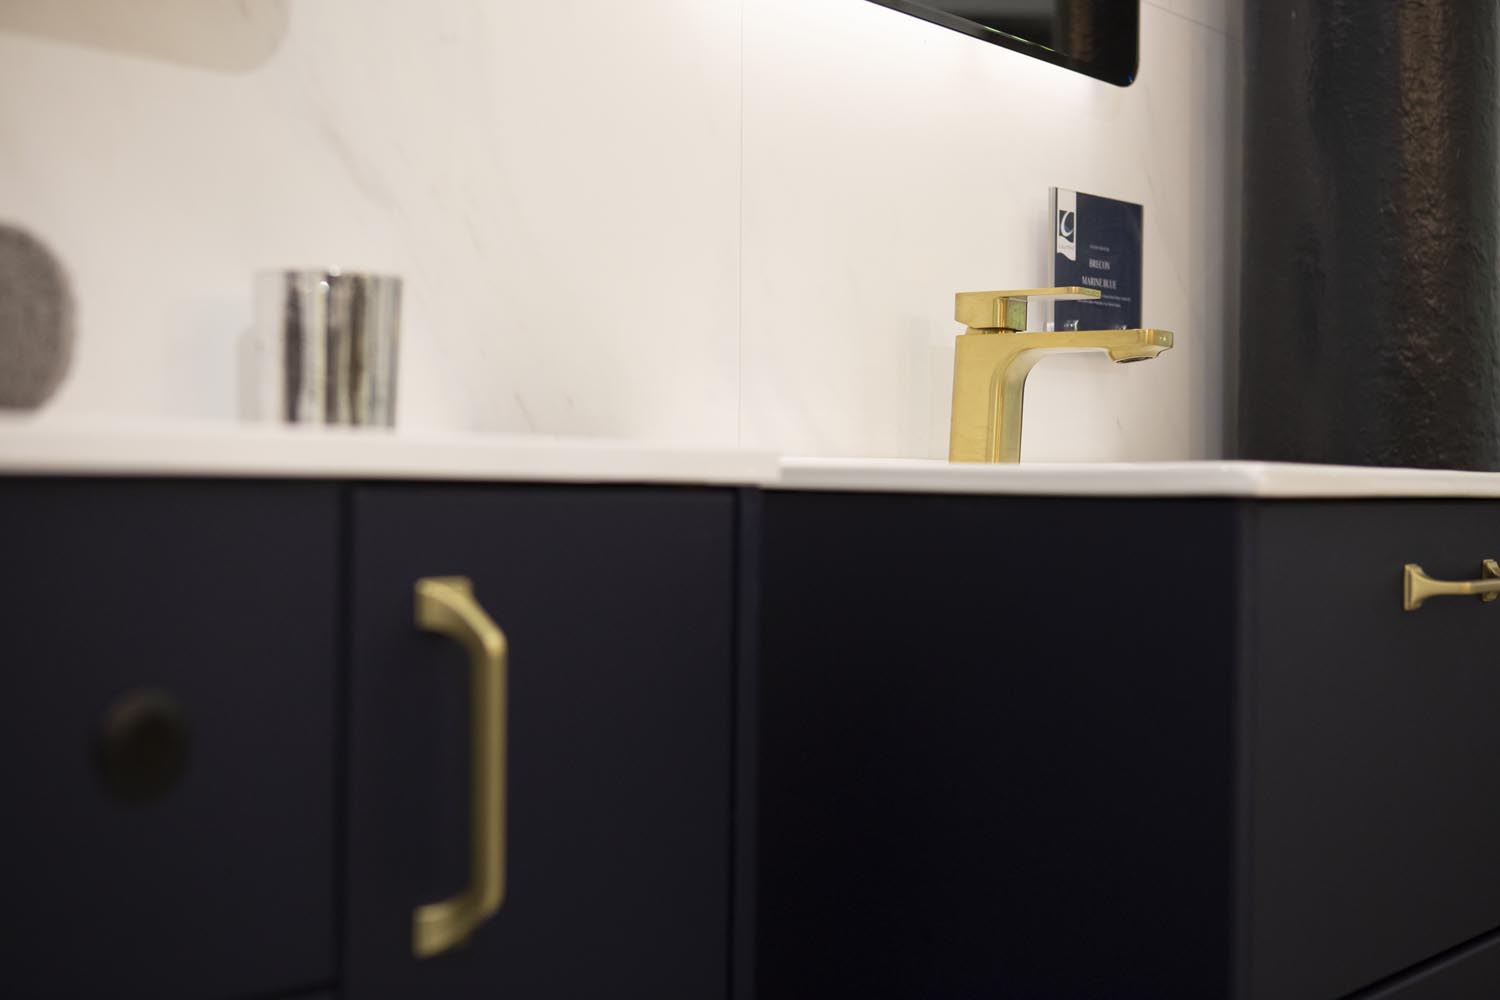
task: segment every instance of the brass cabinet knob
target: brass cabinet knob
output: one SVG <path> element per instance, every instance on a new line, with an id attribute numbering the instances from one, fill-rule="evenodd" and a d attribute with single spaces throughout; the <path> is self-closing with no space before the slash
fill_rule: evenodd
<path id="1" fill-rule="evenodd" d="M 175 786 L 186 770 L 192 743 L 192 731 L 186 712 L 174 698 L 160 691 L 142 690 L 123 694 L 105 710 L 97 738 L 96 762 L 104 788 L 118 800 L 131 803 L 145 803 L 159 799 Z"/>

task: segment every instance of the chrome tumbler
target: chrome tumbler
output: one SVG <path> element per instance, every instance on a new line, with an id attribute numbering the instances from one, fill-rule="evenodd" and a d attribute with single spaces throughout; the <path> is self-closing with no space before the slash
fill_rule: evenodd
<path id="1" fill-rule="evenodd" d="M 256 278 L 256 330 L 260 359 L 260 413 L 263 418 L 285 422 L 394 427 L 401 298 L 401 278 L 360 272 L 312 269 L 261 272 Z"/>

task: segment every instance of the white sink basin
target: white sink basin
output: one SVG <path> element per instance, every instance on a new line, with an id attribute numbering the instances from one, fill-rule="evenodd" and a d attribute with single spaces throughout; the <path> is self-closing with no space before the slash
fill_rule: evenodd
<path id="1" fill-rule="evenodd" d="M 1298 498 L 1500 497 L 1500 473 L 1230 461 L 1196 461 L 1149 463 L 1024 463 L 1012 465 L 952 464 L 937 460 L 786 458 L 782 462 L 779 489 L 990 494 Z"/>

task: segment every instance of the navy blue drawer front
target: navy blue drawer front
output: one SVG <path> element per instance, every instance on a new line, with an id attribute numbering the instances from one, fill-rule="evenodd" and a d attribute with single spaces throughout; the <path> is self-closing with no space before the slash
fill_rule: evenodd
<path id="1" fill-rule="evenodd" d="M 315 484 L 0 480 L 0 520 L 6 540 L 0 571 L 0 616 L 5 638 L 0 693 L 7 720 L 0 728 L 0 784 L 6 796 L 0 848 L 6 860 L 4 933 L 0 940 L 6 995 L 195 998 L 266 996 L 333 983 L 333 837 L 338 558 L 337 490 Z"/>
<path id="2" fill-rule="evenodd" d="M 352 510 L 349 880 L 346 996 L 353 998 L 547 998 L 640 997 L 655 1000 L 711 1000 L 726 994 L 729 931 L 730 761 L 735 497 L 729 490 L 389 485 L 356 488 Z M 414 585 L 420 577 L 470 577 L 476 597 L 508 638 L 506 885 L 504 904 L 459 948 L 418 960 L 412 950 L 412 910 L 458 893 L 469 880 L 470 667 L 463 647 L 413 624 Z"/>
<path id="3" fill-rule="evenodd" d="M 1250 596 L 1243 775 L 1247 775 L 1247 940 L 1252 997 L 1274 1000 L 1344 996 L 1500 926 L 1500 606 L 1468 597 L 1435 598 L 1415 612 L 1402 611 L 1402 565 L 1420 563 L 1434 578 L 1479 579 L 1482 558 L 1500 558 L 1500 505 L 1480 502 L 1267 503 L 1256 508 L 1251 533 L 1255 554 Z"/>

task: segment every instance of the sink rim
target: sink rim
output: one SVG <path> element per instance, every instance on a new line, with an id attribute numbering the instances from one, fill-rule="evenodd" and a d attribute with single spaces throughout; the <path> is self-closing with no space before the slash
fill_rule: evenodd
<path id="1" fill-rule="evenodd" d="M 1500 498 L 1500 472 L 1353 466 L 1230 460 L 1184 460 L 1145 462 L 1069 463 L 1027 462 L 1010 465 L 955 464 L 935 459 L 786 457 L 781 460 L 781 475 L 774 489 L 1015 495 L 1275 498 L 1279 499 Z"/>

